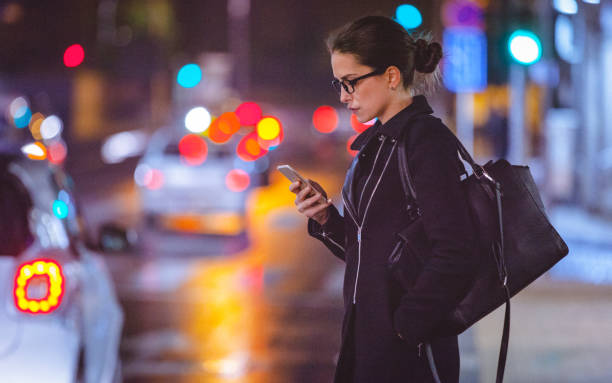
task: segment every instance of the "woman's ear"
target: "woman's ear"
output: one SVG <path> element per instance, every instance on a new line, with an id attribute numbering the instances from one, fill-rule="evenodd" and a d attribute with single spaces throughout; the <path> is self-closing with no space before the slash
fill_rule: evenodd
<path id="1" fill-rule="evenodd" d="M 385 79 L 386 79 L 388 83 L 388 87 L 392 90 L 393 90 L 397 89 L 400 85 L 402 81 L 401 73 L 399 69 L 395 66 L 389 66 L 386 71 L 385 75 Z"/>

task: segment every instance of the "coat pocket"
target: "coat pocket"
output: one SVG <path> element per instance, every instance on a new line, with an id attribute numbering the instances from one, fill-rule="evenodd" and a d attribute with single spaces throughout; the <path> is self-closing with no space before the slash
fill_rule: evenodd
<path id="1" fill-rule="evenodd" d="M 422 221 L 419 216 L 396 234 L 397 240 L 388 258 L 387 267 L 393 281 L 404 291 L 412 288 L 422 270 L 429 252 L 429 246 Z"/>

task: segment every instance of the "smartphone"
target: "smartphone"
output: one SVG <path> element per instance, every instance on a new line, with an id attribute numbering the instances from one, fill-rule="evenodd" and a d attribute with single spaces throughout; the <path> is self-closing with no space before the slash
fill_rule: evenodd
<path id="1" fill-rule="evenodd" d="M 276 168 L 292 182 L 301 181 L 302 185 L 310 185 L 313 190 L 309 195 L 310 196 L 315 194 L 314 190 L 321 192 L 322 196 L 320 201 L 323 203 L 327 203 L 327 201 L 323 195 L 326 194 L 321 190 L 320 190 L 314 185 L 309 182 L 306 178 L 301 175 L 294 169 L 289 165 L 280 165 Z"/>

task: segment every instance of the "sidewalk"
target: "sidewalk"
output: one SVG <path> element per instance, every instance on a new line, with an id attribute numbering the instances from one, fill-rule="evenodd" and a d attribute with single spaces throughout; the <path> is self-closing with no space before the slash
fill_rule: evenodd
<path id="1" fill-rule="evenodd" d="M 505 377 L 505 382 L 518 382 L 551 383 L 572 382 L 607 383 L 612 382 L 612 366 L 609 361 L 612 356 L 612 222 L 594 216 L 578 208 L 569 206 L 558 206 L 549 211 L 551 222 L 566 242 L 570 250 L 569 254 L 547 273 L 512 299 L 510 342 Z M 479 322 L 470 332 L 461 335 L 462 353 L 462 383 L 483 382 L 494 382 L 504 314 L 502 307 Z"/>

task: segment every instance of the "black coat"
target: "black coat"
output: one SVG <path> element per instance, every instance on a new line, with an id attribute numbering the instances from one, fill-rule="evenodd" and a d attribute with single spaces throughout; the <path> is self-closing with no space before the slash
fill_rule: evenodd
<path id="1" fill-rule="evenodd" d="M 459 381 L 459 354 L 456 336 L 444 338 L 436 337 L 436 326 L 456 305 L 469 284 L 471 272 L 475 269 L 475 230 L 460 179 L 465 170 L 458 156 L 452 132 L 438 119 L 431 116 L 432 111 L 424 96 L 416 96 L 412 103 L 383 125 L 379 122 L 359 135 L 351 146 L 359 151 L 348 170 L 343 188 L 344 216 L 334 207 L 330 207 L 330 218 L 323 227 L 310 218 L 308 227 L 309 233 L 320 240 L 338 257 L 345 261 L 344 293 L 345 313 L 342 330 L 342 344 L 334 382 L 384 383 L 433 382 L 422 341 L 431 343 L 442 383 L 453 383 Z M 412 290 L 403 293 L 393 282 L 386 268 L 388 256 L 397 242 L 396 232 L 408 221 L 405 211 L 406 202 L 399 175 L 397 147 L 405 144 L 409 167 L 421 210 L 428 242 L 432 251 Z"/>

